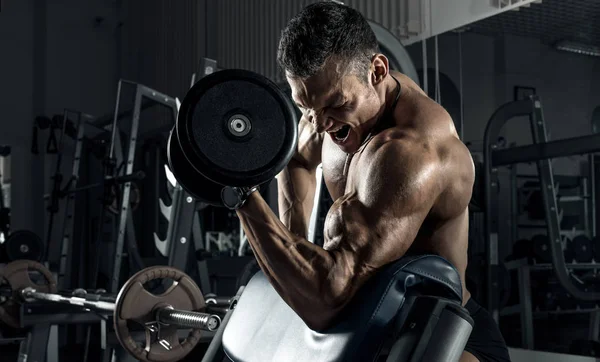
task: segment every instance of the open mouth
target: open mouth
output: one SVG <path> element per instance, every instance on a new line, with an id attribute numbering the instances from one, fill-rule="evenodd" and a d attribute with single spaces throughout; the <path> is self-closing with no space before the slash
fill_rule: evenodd
<path id="1" fill-rule="evenodd" d="M 348 138 L 350 131 L 351 127 L 349 125 L 345 125 L 340 128 L 336 130 L 332 131 L 329 131 L 330 135 L 338 142 L 344 142 Z"/>

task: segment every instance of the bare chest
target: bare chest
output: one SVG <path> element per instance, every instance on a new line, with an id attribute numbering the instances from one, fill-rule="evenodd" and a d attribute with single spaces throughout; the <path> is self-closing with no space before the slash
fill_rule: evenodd
<path id="1" fill-rule="evenodd" d="M 326 138 L 323 143 L 322 156 L 322 161 L 323 175 L 326 186 L 334 201 L 341 197 L 349 191 L 347 188 L 354 184 L 356 171 L 355 168 L 360 158 L 360 154 L 350 155 L 342 151 L 332 142 Z"/>

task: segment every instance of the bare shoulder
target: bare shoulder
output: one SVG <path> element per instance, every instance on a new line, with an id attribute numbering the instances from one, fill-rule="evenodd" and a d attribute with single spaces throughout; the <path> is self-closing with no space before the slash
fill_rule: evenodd
<path id="1" fill-rule="evenodd" d="M 383 198 L 398 199 L 409 199 L 424 201 L 433 197 L 441 192 L 443 185 L 443 179 L 438 177 L 440 161 L 436 147 L 430 139 L 418 137 L 415 132 L 399 130 L 394 128 L 382 132 L 375 137 L 364 150 L 361 158 L 359 167 L 361 171 L 359 195 L 378 195 Z"/>

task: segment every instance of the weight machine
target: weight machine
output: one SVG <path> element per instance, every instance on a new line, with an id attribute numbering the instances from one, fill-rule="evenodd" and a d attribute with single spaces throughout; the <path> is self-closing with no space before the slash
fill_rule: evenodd
<path id="1" fill-rule="evenodd" d="M 499 186 L 498 167 L 527 162 L 536 162 L 542 198 L 551 258 L 551 265 L 529 266 L 525 260 L 514 268 L 518 269 L 520 303 L 520 313 L 522 329 L 522 344 L 527 348 L 533 348 L 533 318 L 529 269 L 534 268 L 542 268 L 553 270 L 561 286 L 576 299 L 592 302 L 600 300 L 600 293 L 587 291 L 572 282 L 570 269 L 578 266 L 566 264 L 563 252 L 563 243 L 560 232 L 560 221 L 556 195 L 556 188 L 550 158 L 592 153 L 600 151 L 600 134 L 553 141 L 548 141 L 541 100 L 538 96 L 530 96 L 529 99 L 510 102 L 502 106 L 493 114 L 486 127 L 484 138 L 484 172 L 485 220 L 487 279 L 487 308 L 497 322 L 500 315 L 500 290 L 499 211 Z M 529 145 L 500 149 L 497 143 L 502 129 L 509 120 L 522 116 L 528 116 L 531 127 L 533 144 Z"/>

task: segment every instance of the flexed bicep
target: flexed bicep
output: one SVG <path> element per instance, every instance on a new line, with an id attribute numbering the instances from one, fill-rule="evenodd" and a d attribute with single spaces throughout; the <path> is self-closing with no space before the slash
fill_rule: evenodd
<path id="1" fill-rule="evenodd" d="M 371 155 L 369 165 L 363 169 L 361 181 L 355 184 L 347 194 L 337 200 L 331 208 L 326 221 L 325 240 L 325 248 L 333 255 L 335 268 L 332 272 L 333 278 L 332 299 L 340 300 L 353 295 L 372 273 L 387 264 L 401 258 L 412 244 L 423 222 L 441 191 L 441 183 L 436 171 L 439 167 L 434 155 L 417 152 L 405 142 L 392 141 L 378 149 Z M 403 160 L 400 167 L 399 160 Z"/>

